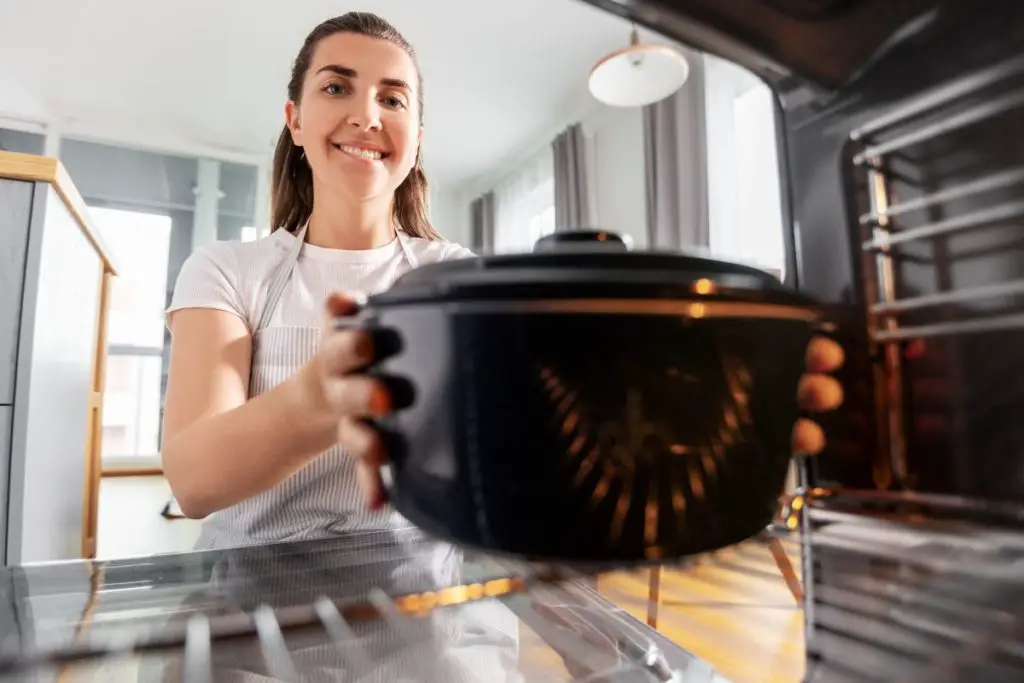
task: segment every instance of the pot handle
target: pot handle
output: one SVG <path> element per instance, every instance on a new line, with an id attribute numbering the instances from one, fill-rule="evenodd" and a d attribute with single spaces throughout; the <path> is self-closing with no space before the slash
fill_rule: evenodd
<path id="1" fill-rule="evenodd" d="M 362 307 L 353 315 L 333 320 L 333 329 L 338 330 L 358 329 L 370 335 L 374 352 L 373 359 L 363 367 L 356 370 L 351 374 L 360 374 L 373 377 L 384 384 L 390 394 L 392 402 L 391 414 L 411 406 L 416 399 L 414 386 L 407 379 L 381 371 L 378 366 L 385 360 L 401 352 L 405 344 L 396 329 L 381 327 L 370 309 Z M 388 416 L 380 418 L 362 418 L 362 422 L 376 431 L 384 443 L 389 459 L 381 468 L 381 474 L 385 495 L 390 499 L 392 484 L 392 475 L 391 462 L 403 458 L 405 453 L 405 441 L 401 433 L 395 429 Z"/>

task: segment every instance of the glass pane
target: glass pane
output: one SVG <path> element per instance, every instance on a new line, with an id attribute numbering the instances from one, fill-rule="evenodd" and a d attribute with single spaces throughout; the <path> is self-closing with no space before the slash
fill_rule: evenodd
<path id="1" fill-rule="evenodd" d="M 251 241 L 246 230 L 256 222 L 256 210 L 257 168 L 253 166 L 224 162 L 219 162 L 219 178 L 220 198 L 218 204 L 217 231 L 217 240 L 236 240 Z"/>
<path id="2" fill-rule="evenodd" d="M 90 207 L 90 213 L 117 265 L 120 274 L 113 280 L 109 315 L 108 344 L 115 345 L 162 348 L 164 341 L 164 312 L 171 230 L 170 216 L 97 207 Z"/>
<path id="3" fill-rule="evenodd" d="M 103 457 L 151 457 L 158 454 L 158 444 L 160 420 L 162 358 L 158 356 L 110 355 L 107 362 L 107 374 L 103 410 Z"/>
<path id="4" fill-rule="evenodd" d="M 705 99 L 710 245 L 712 255 L 750 263 L 781 275 L 785 266 L 781 195 L 773 95 L 766 85 L 750 72 L 723 60 L 706 55 Z"/>

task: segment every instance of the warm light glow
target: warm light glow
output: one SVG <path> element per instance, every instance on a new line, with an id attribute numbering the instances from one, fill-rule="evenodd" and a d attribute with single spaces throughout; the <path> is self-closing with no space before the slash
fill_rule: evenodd
<path id="1" fill-rule="evenodd" d="M 694 292 L 698 294 L 705 295 L 713 293 L 715 289 L 715 286 L 713 282 L 706 278 L 696 280 L 693 286 Z"/>

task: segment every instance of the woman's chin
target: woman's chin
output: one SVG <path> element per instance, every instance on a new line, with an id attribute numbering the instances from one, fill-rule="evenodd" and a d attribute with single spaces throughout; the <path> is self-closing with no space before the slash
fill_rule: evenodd
<path id="1" fill-rule="evenodd" d="M 360 173 L 347 170 L 336 179 L 335 187 L 346 195 L 358 200 L 369 200 L 387 194 L 392 190 L 386 170 L 374 173 L 364 170 Z"/>

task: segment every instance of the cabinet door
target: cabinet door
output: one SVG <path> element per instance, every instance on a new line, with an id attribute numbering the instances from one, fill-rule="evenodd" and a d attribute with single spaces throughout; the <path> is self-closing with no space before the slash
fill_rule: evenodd
<path id="1" fill-rule="evenodd" d="M 14 379 L 16 365 L 25 269 L 25 265 L 34 183 L 0 179 L 0 404 L 13 404 Z"/>
<path id="2" fill-rule="evenodd" d="M 9 405 L 0 405 L 0 510 L 6 511 L 8 506 L 8 494 L 12 448 L 12 431 L 13 407 Z M 0 517 L 0 566 L 6 566 L 7 542 L 7 515 L 3 513 Z M 4 633 L 2 624 L 0 624 L 0 633 Z"/>
<path id="3" fill-rule="evenodd" d="M 35 217 L 28 258 L 30 272 L 25 290 L 14 415 L 8 537 L 8 562 L 20 564 L 80 558 L 83 542 L 88 421 L 93 394 L 92 369 L 95 361 L 101 266 L 99 257 L 54 189 L 45 186 L 35 200 L 45 209 L 41 217 Z"/>

